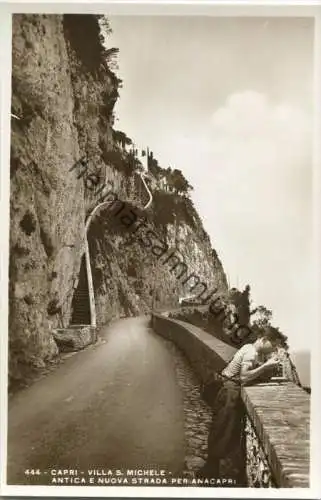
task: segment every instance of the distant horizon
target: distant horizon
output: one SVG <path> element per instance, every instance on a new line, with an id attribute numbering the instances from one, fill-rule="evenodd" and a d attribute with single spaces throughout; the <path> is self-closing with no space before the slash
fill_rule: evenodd
<path id="1" fill-rule="evenodd" d="M 117 75 L 124 81 L 115 109 L 115 128 L 122 130 L 144 149 L 148 146 L 163 168 L 170 166 L 181 170 L 195 189 L 191 197 L 221 261 L 230 286 L 242 289 L 249 283 L 254 306 L 262 304 L 273 311 L 272 323 L 288 336 L 290 347 L 295 350 L 306 349 L 306 332 L 312 329 L 312 250 L 312 174 L 313 50 L 314 18 L 249 18 L 120 16 L 109 18 L 113 34 L 107 39 L 110 47 L 119 47 Z"/>
<path id="2" fill-rule="evenodd" d="M 310 350 L 306 350 L 294 351 L 289 351 L 293 362 L 297 370 L 301 384 L 305 387 L 311 388 L 311 372 L 310 374 L 311 366 L 311 354 Z"/>

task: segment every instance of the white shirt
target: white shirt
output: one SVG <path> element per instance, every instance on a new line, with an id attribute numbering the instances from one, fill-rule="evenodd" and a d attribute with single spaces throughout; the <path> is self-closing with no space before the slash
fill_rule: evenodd
<path id="1" fill-rule="evenodd" d="M 240 377 L 241 368 L 243 364 L 249 364 L 250 369 L 254 368 L 258 361 L 258 355 L 256 350 L 253 344 L 245 344 L 236 352 L 233 358 L 230 362 L 225 368 L 222 372 L 222 375 L 229 378 L 235 378 L 239 379 Z"/>

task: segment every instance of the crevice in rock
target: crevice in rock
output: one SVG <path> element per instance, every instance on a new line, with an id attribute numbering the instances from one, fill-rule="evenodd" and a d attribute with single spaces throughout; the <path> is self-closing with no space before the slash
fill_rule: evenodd
<path id="1" fill-rule="evenodd" d="M 23 217 L 20 222 L 20 226 L 24 233 L 28 235 L 29 236 L 35 231 L 36 227 L 36 220 L 34 214 L 32 213 L 28 210 Z"/>
<path id="2" fill-rule="evenodd" d="M 40 228 L 40 237 L 45 250 L 47 256 L 50 257 L 52 256 L 54 249 L 54 247 L 50 236 L 41 226 Z"/>
<path id="3" fill-rule="evenodd" d="M 32 305 L 34 303 L 33 296 L 32 298 L 31 294 L 26 294 L 28 295 L 25 295 L 23 300 L 24 300 L 27 305 Z"/>
<path id="4" fill-rule="evenodd" d="M 47 311 L 49 316 L 55 315 L 61 312 L 61 306 L 58 299 L 57 298 L 53 298 L 49 303 L 47 307 Z"/>

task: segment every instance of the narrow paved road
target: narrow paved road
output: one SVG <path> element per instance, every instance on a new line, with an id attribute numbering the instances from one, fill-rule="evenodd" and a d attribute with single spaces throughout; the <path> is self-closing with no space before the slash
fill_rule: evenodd
<path id="1" fill-rule="evenodd" d="M 29 468 L 47 470 L 54 468 L 81 469 L 104 468 L 165 468 L 178 476 L 183 469 L 184 455 L 183 404 L 180 390 L 177 384 L 173 358 L 164 341 L 148 328 L 148 319 L 140 317 L 118 320 L 100 333 L 104 341 L 67 359 L 54 371 L 28 388 L 15 395 L 9 403 L 8 434 L 8 484 L 28 484 L 28 479 L 24 475 L 24 470 Z M 48 484 L 46 477 L 32 479 L 32 484 Z"/>

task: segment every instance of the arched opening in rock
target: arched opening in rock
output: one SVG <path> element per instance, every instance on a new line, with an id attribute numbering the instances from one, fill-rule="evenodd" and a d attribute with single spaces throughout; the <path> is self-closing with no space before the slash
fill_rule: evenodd
<path id="1" fill-rule="evenodd" d="M 90 306 L 89 291 L 86 265 L 85 254 L 84 254 L 81 261 L 78 284 L 73 297 L 72 304 L 72 308 L 71 325 L 90 325 L 91 321 Z"/>
<path id="2" fill-rule="evenodd" d="M 87 325 L 96 326 L 96 301 L 97 295 L 106 295 L 107 288 L 104 276 L 104 271 L 110 278 L 111 272 L 109 265 L 104 263 L 104 250 L 108 254 L 109 250 L 110 240 L 121 237 L 125 240 L 130 234 L 129 227 L 134 224 L 143 217 L 143 211 L 131 202 L 124 202 L 117 198 L 112 205 L 112 210 L 107 210 L 103 202 L 99 206 L 101 209 L 100 213 L 95 213 L 95 208 L 92 212 L 94 218 L 89 217 L 86 222 L 87 236 L 85 244 L 85 252 L 82 258 L 78 284 L 73 296 L 70 326 L 77 325 Z M 124 308 L 126 309 L 128 300 L 126 294 L 121 287 L 118 292 L 120 304 L 125 303 Z M 130 274 L 137 278 L 132 267 Z M 129 306 L 128 311 L 132 311 Z M 141 286 L 138 291 L 141 292 Z"/>

